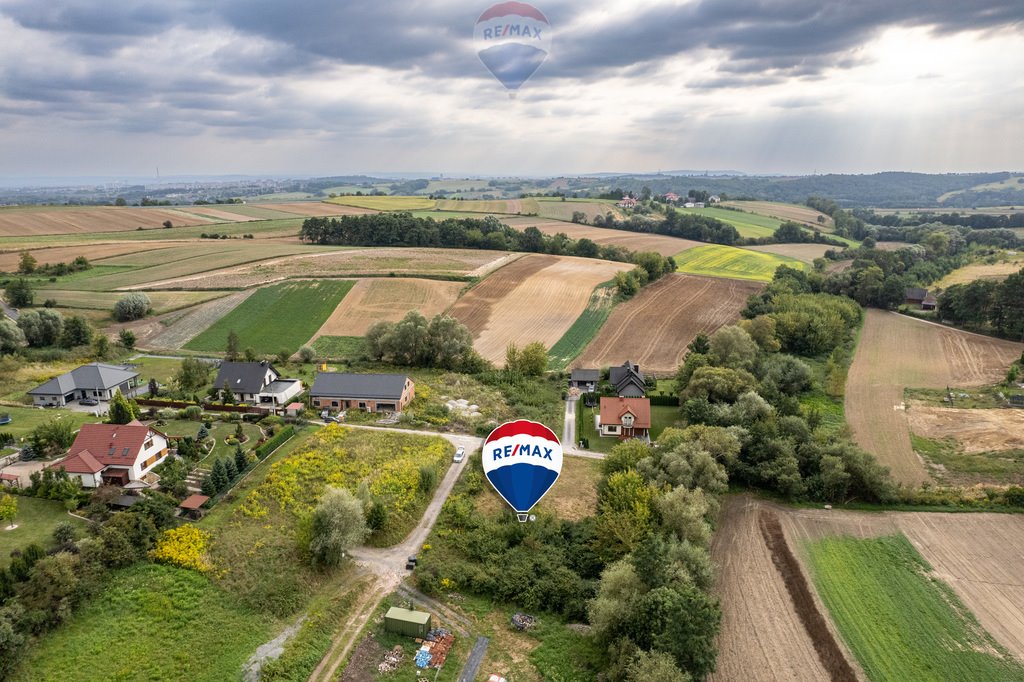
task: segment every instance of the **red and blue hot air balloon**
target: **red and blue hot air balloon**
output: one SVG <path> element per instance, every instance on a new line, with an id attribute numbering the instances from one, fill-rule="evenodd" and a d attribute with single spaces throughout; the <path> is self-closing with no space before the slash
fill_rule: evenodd
<path id="1" fill-rule="evenodd" d="M 539 423 L 527 420 L 518 420 L 503 424 L 495 429 L 485 440 L 482 451 L 482 461 L 484 473 L 499 495 L 515 510 L 520 521 L 526 521 L 531 508 L 545 495 L 557 479 L 561 471 L 563 454 L 559 440 L 551 429 Z"/>
<path id="2" fill-rule="evenodd" d="M 536 72 L 549 53 L 551 44 L 550 26 L 544 14 L 531 5 L 519 2 L 504 2 L 492 6 L 479 17 L 475 26 L 474 35 L 479 57 L 488 70 L 510 91 L 515 91 Z"/>

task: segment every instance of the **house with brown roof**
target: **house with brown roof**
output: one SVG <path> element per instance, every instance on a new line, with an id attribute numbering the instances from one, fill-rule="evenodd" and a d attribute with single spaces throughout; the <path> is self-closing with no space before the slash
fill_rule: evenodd
<path id="1" fill-rule="evenodd" d="M 650 439 L 651 417 L 650 399 L 644 398 L 602 397 L 600 401 L 600 411 L 598 429 L 600 437 L 615 437 L 621 440 L 632 438 L 638 438 L 646 440 Z"/>
<path id="2" fill-rule="evenodd" d="M 622 208 L 635 208 L 638 202 L 635 198 L 627 196 L 620 200 L 616 205 Z"/>
<path id="3" fill-rule="evenodd" d="M 72 478 L 77 478 L 85 488 L 94 488 L 106 484 L 124 487 L 133 482 L 152 482 L 151 470 L 164 461 L 168 454 L 168 440 L 164 434 L 137 421 L 133 421 L 128 424 L 86 424 L 82 426 L 66 457 L 49 466 L 55 469 L 63 468 Z"/>

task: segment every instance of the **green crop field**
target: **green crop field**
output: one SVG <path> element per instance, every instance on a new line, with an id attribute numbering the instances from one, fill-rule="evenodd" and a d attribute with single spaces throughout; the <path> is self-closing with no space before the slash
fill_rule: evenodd
<path id="1" fill-rule="evenodd" d="M 614 306 L 614 288 L 612 282 L 605 282 L 596 287 L 586 308 L 568 330 L 549 350 L 549 368 L 556 370 L 562 370 L 583 351 L 596 336 L 610 315 Z"/>
<path id="2" fill-rule="evenodd" d="M 362 336 L 334 336 L 326 335 L 316 338 L 312 345 L 317 357 L 321 359 L 352 359 L 360 357 L 365 350 L 365 342 Z"/>
<path id="3" fill-rule="evenodd" d="M 767 282 L 771 280 L 777 267 L 783 265 L 802 270 L 808 269 L 807 264 L 795 258 L 762 252 L 752 251 L 735 247 L 718 245 L 707 245 L 693 248 L 674 256 L 678 272 L 690 274 Z"/>
<path id="4" fill-rule="evenodd" d="M 710 207 L 703 208 L 682 208 L 676 209 L 681 213 L 702 215 L 714 218 L 734 226 L 743 238 L 755 238 L 769 236 L 782 224 L 781 220 L 771 217 L 757 214 Z"/>
<path id="5" fill-rule="evenodd" d="M 272 354 L 284 349 L 294 352 L 311 338 L 331 314 L 355 283 L 351 280 L 318 280 L 289 282 L 260 289 L 215 324 L 191 340 L 184 348 L 191 350 L 223 352 L 229 332 L 233 329 L 239 337 L 240 350 L 251 346 L 257 353 Z"/>
<path id="6" fill-rule="evenodd" d="M 93 597 L 62 626 L 28 648 L 12 680 L 84 680 L 204 680 L 215 681 L 239 679 L 241 667 L 259 646 L 273 637 L 280 624 L 269 616 L 246 609 L 206 577 L 194 571 L 145 563 L 112 574 L 104 590 Z M 111 649 L 111 634 L 131 646 Z"/>
<path id="7" fill-rule="evenodd" d="M 330 203 L 382 211 L 403 211 L 422 210 L 434 208 L 437 202 L 432 199 L 416 196 L 340 196 L 326 200 L 326 203 Z"/>
<path id="8" fill-rule="evenodd" d="M 807 542 L 814 581 L 842 636 L 871 680 L 947 680 L 951 682 L 1024 680 L 1024 670 L 979 624 L 950 588 L 931 574 L 931 568 L 903 535 L 861 540 L 847 536 Z"/>
<path id="9" fill-rule="evenodd" d="M 79 530 L 79 536 L 85 536 L 87 522 L 68 515 L 61 501 L 55 500 L 46 500 L 20 496 L 15 498 L 17 503 L 17 515 L 14 521 L 17 527 L 13 530 L 4 530 L 8 526 L 7 522 L 0 522 L 0 569 L 6 568 L 10 562 L 10 551 L 17 549 L 22 549 L 33 542 L 47 549 L 56 544 L 52 537 L 53 530 L 61 521 L 69 521 Z"/>

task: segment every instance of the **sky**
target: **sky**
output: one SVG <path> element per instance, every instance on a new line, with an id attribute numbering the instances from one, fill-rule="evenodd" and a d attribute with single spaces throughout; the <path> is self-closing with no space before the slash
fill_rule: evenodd
<path id="1" fill-rule="evenodd" d="M 1024 170 L 1024 2 L 1019 0 L 710 0 L 637 2 L 536 0 L 548 55 L 533 75 L 514 94 L 485 68 L 473 27 L 492 2 L 392 0 L 345 2 L 322 0 L 0 0 L 0 176 L 38 176 L 191 174 L 312 175 L 405 172 L 500 176 L 733 169 L 749 173 L 865 173 L 889 170 L 940 172 Z"/>

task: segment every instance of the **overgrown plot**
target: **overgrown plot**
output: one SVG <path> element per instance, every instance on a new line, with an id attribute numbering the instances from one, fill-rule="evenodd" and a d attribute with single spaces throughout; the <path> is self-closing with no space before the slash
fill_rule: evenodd
<path id="1" fill-rule="evenodd" d="M 184 347 L 191 350 L 216 352 L 225 350 L 229 333 L 233 330 L 238 336 L 240 349 L 251 347 L 258 353 L 270 354 L 285 349 L 293 352 L 308 341 L 321 326 L 353 286 L 353 281 L 316 280 L 292 282 L 267 287 L 258 291 L 208 329 L 191 340 Z"/>
<path id="2" fill-rule="evenodd" d="M 706 245 L 690 249 L 675 256 L 678 271 L 687 274 L 767 282 L 773 278 L 776 268 L 782 264 L 793 268 L 803 270 L 807 269 L 807 264 L 797 259 L 785 256 L 720 245 Z"/>

